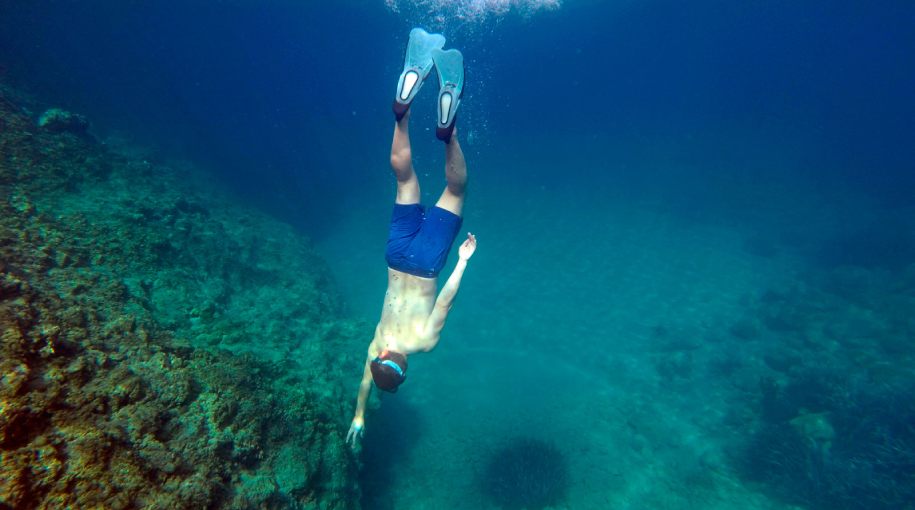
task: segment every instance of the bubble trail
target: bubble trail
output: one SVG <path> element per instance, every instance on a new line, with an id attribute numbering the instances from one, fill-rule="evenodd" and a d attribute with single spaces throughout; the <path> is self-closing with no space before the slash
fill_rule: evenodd
<path id="1" fill-rule="evenodd" d="M 560 8 L 560 0 L 385 0 L 386 5 L 394 12 L 417 13 L 426 13 L 432 21 L 439 23 L 446 23 L 450 20 L 466 22 L 481 22 L 501 17 L 511 12 L 517 12 L 523 16 L 527 16 L 542 11 L 554 10 Z"/>

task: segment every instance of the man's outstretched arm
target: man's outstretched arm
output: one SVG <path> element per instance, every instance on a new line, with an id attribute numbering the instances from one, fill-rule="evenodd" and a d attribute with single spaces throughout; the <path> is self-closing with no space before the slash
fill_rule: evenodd
<path id="1" fill-rule="evenodd" d="M 347 434 L 346 441 L 355 448 L 359 438 L 362 436 L 364 429 L 364 415 L 366 404 L 371 388 L 372 382 L 372 378 L 370 366 L 372 358 L 371 354 L 366 361 L 363 377 L 361 381 L 357 398 L 357 407 L 349 430 Z"/>
<path id="2" fill-rule="evenodd" d="M 431 350 L 437 343 L 439 337 L 458 291 L 468 261 L 476 250 L 476 237 L 469 232 L 467 238 L 459 248 L 459 259 L 452 273 L 442 288 L 436 300 L 435 305 L 427 321 L 426 327 L 427 337 L 434 339 L 427 350 Z"/>

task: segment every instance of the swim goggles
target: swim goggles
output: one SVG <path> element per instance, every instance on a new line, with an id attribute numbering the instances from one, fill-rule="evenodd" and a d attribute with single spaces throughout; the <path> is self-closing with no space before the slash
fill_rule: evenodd
<path id="1" fill-rule="evenodd" d="M 381 365 L 387 366 L 393 369 L 399 376 L 402 380 L 405 379 L 405 372 L 397 363 L 392 360 L 386 359 L 384 360 L 379 357 L 375 357 L 372 362 Z"/>

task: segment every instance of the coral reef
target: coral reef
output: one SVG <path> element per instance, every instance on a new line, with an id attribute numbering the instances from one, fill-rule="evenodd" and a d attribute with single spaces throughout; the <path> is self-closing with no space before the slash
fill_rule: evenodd
<path id="1" fill-rule="evenodd" d="M 355 460 L 343 440 L 349 412 L 351 374 L 360 371 L 359 347 L 366 325 L 344 320 L 327 269 L 302 236 L 264 216 L 235 204 L 198 170 L 134 157 L 104 146 L 78 129 L 39 128 L 15 96 L 0 84 L 0 340 L 0 508 L 358 508 Z"/>
<path id="2" fill-rule="evenodd" d="M 558 505 L 563 502 L 570 482 L 566 460 L 561 451 L 554 445 L 538 439 L 526 438 L 516 438 L 511 440 L 492 455 L 487 465 L 481 482 L 483 491 L 497 507 L 507 510 L 536 510 Z"/>

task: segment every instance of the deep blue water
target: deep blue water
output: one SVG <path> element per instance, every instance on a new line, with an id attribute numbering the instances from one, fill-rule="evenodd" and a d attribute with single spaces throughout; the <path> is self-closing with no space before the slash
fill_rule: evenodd
<path id="1" fill-rule="evenodd" d="M 641 429 L 634 439 L 613 434 L 618 415 L 592 426 L 589 402 L 629 395 L 646 416 L 685 414 L 712 395 L 720 408 L 685 420 L 721 445 L 745 436 L 748 454 L 728 461 L 743 481 L 762 483 L 774 500 L 820 508 L 892 508 L 854 495 L 869 492 L 852 460 L 900 484 L 899 494 L 914 494 L 910 459 L 882 457 L 866 446 L 894 436 L 903 451 L 915 452 L 915 436 L 897 416 L 915 416 L 911 403 L 899 404 L 899 381 L 880 383 L 861 355 L 882 366 L 912 359 L 915 271 L 915 8 L 913 2 L 681 1 L 566 1 L 557 9 L 467 22 L 407 7 L 395 13 L 381 0 L 334 2 L 191 1 L 183 2 L 0 2 L 0 70 L 47 103 L 87 114 L 100 138 L 116 133 L 159 148 L 161 158 L 188 157 L 219 175 L 239 196 L 311 235 L 332 262 L 352 314 L 374 320 L 383 293 L 384 273 L 380 263 L 393 186 L 387 165 L 392 123 L 390 107 L 409 29 L 417 23 L 442 32 L 466 57 L 467 84 L 458 124 L 472 178 L 464 227 L 480 234 L 480 244 L 442 348 L 426 361 L 418 361 L 410 383 L 430 390 L 384 404 L 366 438 L 367 508 L 397 507 L 387 487 L 410 479 L 388 462 L 408 449 L 416 456 L 404 470 L 458 450 L 471 457 L 452 461 L 458 471 L 477 464 L 472 444 L 484 450 L 523 420 L 546 435 L 579 438 L 570 468 L 613 464 L 591 451 L 590 433 L 606 435 L 605 445 L 650 444 L 636 453 L 673 467 L 684 464 L 667 444 Z M 433 134 L 434 77 L 417 99 L 412 129 L 416 164 L 427 200 L 438 195 L 441 149 Z M 827 413 L 837 439 L 809 444 L 795 434 L 817 413 Z M 626 491 L 597 475 L 587 475 L 578 491 Z M 449 371 L 472 355 L 481 357 L 463 374 Z M 785 460 L 774 456 L 806 447 L 809 457 Z M 851 423 L 851 417 L 870 413 L 872 423 Z M 765 439 L 784 441 L 760 454 Z M 440 490 L 461 494 L 460 480 Z M 565 361 L 541 363 L 544 351 Z M 744 420 L 749 408 L 759 419 L 751 426 Z M 824 483 L 853 489 L 809 489 Z M 797 471 L 772 469 L 783 460 Z M 837 395 L 858 395 L 837 406 Z M 809 394 L 822 386 L 828 398 Z"/>
<path id="2" fill-rule="evenodd" d="M 908 64 L 915 53 L 915 8 L 908 2 L 882 2 L 878 7 L 855 2 L 574 2 L 526 18 L 515 14 L 477 25 L 444 22 L 445 35 L 467 55 L 468 84 L 463 127 L 476 130 L 492 149 L 518 150 L 518 140 L 549 135 L 591 152 L 608 165 L 626 155 L 600 155 L 600 147 L 614 139 L 672 146 L 681 158 L 713 159 L 738 164 L 791 150 L 804 164 L 790 172 L 834 185 L 863 185 L 879 193 L 899 194 L 898 179 L 912 185 L 915 75 Z M 268 6 L 246 1 L 202 2 L 4 2 L 0 24 L 0 56 L 9 74 L 24 80 L 44 98 L 91 115 L 99 131 L 120 130 L 217 166 L 227 179 L 269 203 L 292 182 L 299 186 L 284 198 L 295 215 L 303 194 L 313 201 L 326 193 L 311 193 L 316 187 L 349 193 L 351 172 L 342 172 L 355 147 L 380 149 L 387 143 L 388 104 L 399 69 L 405 34 L 419 16 L 391 13 L 381 1 L 273 2 Z M 585 184 L 601 178 L 602 173 L 579 171 L 575 177 Z M 741 137 L 741 148 L 717 137 L 721 130 Z M 766 168 L 752 179 L 785 170 Z"/>

